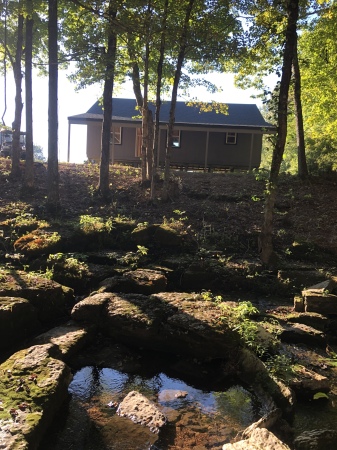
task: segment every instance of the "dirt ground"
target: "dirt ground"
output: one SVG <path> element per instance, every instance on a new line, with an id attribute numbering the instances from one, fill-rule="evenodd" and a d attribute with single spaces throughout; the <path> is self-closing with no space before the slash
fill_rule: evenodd
<path id="1" fill-rule="evenodd" d="M 132 167 L 112 166 L 110 170 L 111 188 L 112 197 L 110 202 L 105 202 L 95 192 L 98 183 L 99 166 L 90 164 L 59 164 L 60 182 L 60 196 L 61 208 L 57 215 L 56 220 L 75 220 L 81 215 L 101 216 L 105 218 L 123 216 L 134 220 L 139 223 L 161 223 L 165 221 L 183 221 L 188 230 L 195 235 L 201 247 L 205 245 L 227 251 L 243 257 L 258 257 L 257 248 L 257 238 L 263 219 L 264 192 L 266 184 L 260 174 L 236 173 L 210 173 L 174 171 L 169 202 L 163 202 L 160 197 L 162 184 L 161 180 L 157 181 L 154 201 L 150 201 L 150 190 L 148 186 L 142 186 L 140 179 L 140 170 Z M 281 176 L 274 218 L 274 244 L 276 252 L 286 257 L 297 253 L 305 247 L 305 256 L 314 261 L 316 253 L 326 254 L 334 260 L 337 253 L 337 176 L 311 178 L 307 181 L 301 181 L 295 176 Z M 40 219 L 51 219 L 45 206 L 47 193 L 47 165 L 36 162 L 35 173 L 35 187 L 33 192 L 25 192 L 22 188 L 22 180 L 12 180 L 10 176 L 10 160 L 0 159 L 0 221 L 23 214 L 31 214 Z"/>

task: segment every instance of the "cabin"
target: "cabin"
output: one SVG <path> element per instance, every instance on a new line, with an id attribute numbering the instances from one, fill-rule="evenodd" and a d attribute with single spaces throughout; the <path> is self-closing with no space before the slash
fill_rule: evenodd
<path id="1" fill-rule="evenodd" d="M 176 108 L 174 134 L 172 149 L 171 165 L 178 168 L 211 170 L 216 169 L 242 169 L 249 170 L 260 167 L 263 134 L 275 132 L 275 127 L 265 121 L 257 106 L 253 104 L 227 104 L 226 114 L 219 112 L 210 103 L 208 108 L 201 108 L 197 106 L 190 106 L 183 102 L 177 102 Z M 141 118 L 134 99 L 113 98 L 113 114 L 111 120 L 111 136 L 110 159 L 112 164 L 121 164 L 140 165 L 141 149 Z M 89 161 L 96 162 L 100 161 L 103 114 L 101 103 L 97 102 L 85 113 L 68 117 L 68 142 L 70 142 L 71 124 L 83 124 L 87 126 L 87 157 Z M 167 126 L 169 118 L 170 102 L 162 102 L 160 117 L 160 130 L 158 152 L 156 160 L 159 167 L 164 166 L 167 131 Z M 68 161 L 70 157 L 70 149 L 68 144 Z M 150 107 L 154 110 L 152 103 Z"/>

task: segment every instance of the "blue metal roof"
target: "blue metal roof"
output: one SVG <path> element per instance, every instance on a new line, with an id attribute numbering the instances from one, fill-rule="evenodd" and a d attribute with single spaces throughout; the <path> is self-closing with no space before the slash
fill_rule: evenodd
<path id="1" fill-rule="evenodd" d="M 189 106 L 184 102 L 179 101 L 176 105 L 175 120 L 176 125 L 196 126 L 201 125 L 214 127 L 257 127 L 273 128 L 275 127 L 266 122 L 258 108 L 255 104 L 235 104 L 231 103 L 227 104 L 228 108 L 228 114 L 218 113 L 214 110 L 207 112 L 203 111 L 201 112 L 199 107 L 195 106 Z M 113 98 L 112 102 L 113 108 L 112 121 L 139 122 L 141 121 L 139 112 L 136 108 L 136 99 Z M 87 112 L 87 113 L 69 117 L 68 120 L 102 120 L 103 116 L 102 106 L 98 100 Z M 162 102 L 160 117 L 160 123 L 168 123 L 169 118 L 170 102 Z M 154 106 L 151 102 L 150 107 L 154 112 Z"/>

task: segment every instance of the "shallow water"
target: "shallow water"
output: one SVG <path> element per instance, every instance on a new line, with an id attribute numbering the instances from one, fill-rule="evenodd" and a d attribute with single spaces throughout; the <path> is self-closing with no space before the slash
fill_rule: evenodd
<path id="1" fill-rule="evenodd" d="M 71 397 L 67 410 L 63 411 L 58 425 L 50 433 L 41 447 L 45 450 L 123 450 L 210 449 L 221 449 L 223 444 L 230 441 L 237 433 L 257 419 L 256 401 L 251 393 L 240 385 L 227 387 L 222 391 L 206 391 L 190 385 L 181 380 L 169 377 L 162 372 L 150 377 L 124 373 L 110 368 L 97 368 L 93 366 L 87 366 L 75 373 L 73 380 L 69 387 Z M 167 415 L 168 423 L 157 434 L 151 433 L 149 429 L 116 414 L 116 407 L 107 406 L 112 403 L 118 403 L 132 390 L 137 390 L 151 400 Z M 186 398 L 175 398 L 176 391 L 187 391 Z"/>

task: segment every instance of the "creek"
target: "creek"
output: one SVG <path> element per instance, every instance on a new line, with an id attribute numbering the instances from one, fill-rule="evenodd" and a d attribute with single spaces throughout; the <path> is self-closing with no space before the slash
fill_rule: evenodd
<path id="1" fill-rule="evenodd" d="M 40 446 L 40 450 L 124 450 L 209 449 L 222 449 L 223 444 L 231 441 L 235 435 L 263 415 L 263 410 L 253 392 L 236 381 L 218 377 L 212 370 L 207 374 L 204 366 L 196 365 L 189 374 L 178 376 L 173 367 L 177 362 L 176 358 L 156 356 L 152 354 L 138 359 L 136 367 L 128 371 L 116 368 L 116 364 L 110 360 L 110 367 L 87 365 L 76 370 L 69 388 L 70 398 L 67 404 L 60 413 L 57 420 Z M 167 415 L 168 421 L 158 434 L 152 433 L 147 427 L 135 424 L 130 419 L 116 415 L 116 405 L 132 390 L 138 391 L 154 402 Z M 200 373 L 196 373 L 199 367 Z"/>
<path id="2" fill-rule="evenodd" d="M 208 449 L 221 450 L 224 444 L 232 441 L 236 434 L 260 418 L 266 411 L 250 388 L 241 384 L 237 379 L 229 379 L 224 376 L 221 367 L 221 361 L 216 361 L 206 364 L 152 352 L 135 351 L 121 345 L 112 343 L 102 348 L 93 348 L 80 355 L 73 368 L 73 379 L 69 387 L 69 400 L 62 410 L 41 444 L 38 450 L 204 450 Z M 291 424 L 295 437 L 304 431 L 337 428 L 337 402 L 335 396 L 329 394 L 328 398 L 298 402 L 294 409 L 294 418 Z M 130 419 L 116 415 L 116 407 L 131 390 L 139 391 L 158 406 L 167 416 L 168 422 L 157 434 L 151 432 L 147 427 L 135 424 Z"/>

